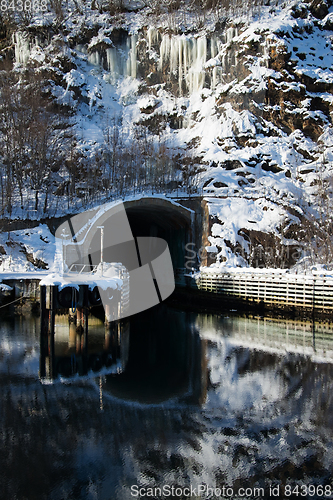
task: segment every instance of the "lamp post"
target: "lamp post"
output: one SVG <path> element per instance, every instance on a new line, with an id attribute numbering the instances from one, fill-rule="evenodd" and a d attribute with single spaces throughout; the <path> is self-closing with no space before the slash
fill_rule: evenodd
<path id="1" fill-rule="evenodd" d="M 63 229 L 62 234 L 62 270 L 63 274 L 65 273 L 66 259 L 66 250 L 67 242 L 66 238 L 71 235 L 66 233 L 66 229 Z"/>
<path id="2" fill-rule="evenodd" d="M 103 248 L 104 232 L 104 226 L 97 226 L 97 228 L 101 230 L 101 275 L 103 275 Z"/>

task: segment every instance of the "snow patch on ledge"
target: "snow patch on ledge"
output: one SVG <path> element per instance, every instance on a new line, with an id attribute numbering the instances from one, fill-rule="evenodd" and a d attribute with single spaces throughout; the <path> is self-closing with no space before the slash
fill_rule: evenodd
<path id="1" fill-rule="evenodd" d="M 107 264 L 105 263 L 103 267 L 103 274 L 100 264 L 96 273 L 67 273 L 65 274 L 51 273 L 41 280 L 40 285 L 53 286 L 58 286 L 59 291 L 67 287 L 76 288 L 78 291 L 80 285 L 88 285 L 90 290 L 93 290 L 97 285 L 101 290 L 114 289 L 122 289 L 123 280 L 119 276 L 119 269 L 117 264 Z"/>

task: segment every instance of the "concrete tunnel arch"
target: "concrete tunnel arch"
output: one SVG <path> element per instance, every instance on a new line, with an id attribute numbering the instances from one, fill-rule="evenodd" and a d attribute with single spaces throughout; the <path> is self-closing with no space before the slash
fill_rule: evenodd
<path id="1" fill-rule="evenodd" d="M 179 268 L 183 268 L 185 264 L 186 244 L 193 241 L 195 228 L 194 221 L 195 213 L 191 210 L 182 206 L 163 199 L 153 198 L 142 198 L 141 200 L 125 202 L 124 205 L 133 234 L 135 238 L 141 236 L 151 236 L 164 239 L 168 244 L 174 269 Z"/>
<path id="2" fill-rule="evenodd" d="M 114 271 L 126 280 L 130 279 L 130 292 L 125 290 L 125 299 L 126 310 L 116 312 L 117 317 L 125 317 L 145 310 L 157 304 L 169 296 L 175 288 L 174 273 L 176 278 L 182 275 L 177 269 L 186 267 L 188 243 L 193 243 L 195 227 L 195 214 L 193 210 L 167 199 L 154 197 L 146 198 L 140 197 L 122 202 L 111 202 L 71 217 L 56 230 L 57 245 L 62 243 L 63 255 L 63 269 L 80 273 L 92 270 L 101 263 L 102 252 L 104 265 L 100 269 L 104 274 L 96 274 L 103 277 L 102 291 L 106 283 L 104 279 L 111 272 L 114 277 Z M 103 304 L 111 300 L 110 293 L 103 300 L 101 289 L 100 291 Z M 107 263 L 112 263 L 110 272 Z M 66 236 L 71 236 L 70 240 L 65 240 Z M 121 264 L 117 267 L 113 264 Z"/>
<path id="3" fill-rule="evenodd" d="M 186 244 L 196 241 L 196 237 L 195 212 L 192 210 L 165 198 L 149 197 L 125 201 L 123 203 L 131 230 L 135 239 L 141 236 L 151 236 L 164 239 L 168 244 L 174 269 L 185 267 L 186 249 Z M 112 215 L 108 215 L 108 211 L 105 211 L 100 217 L 95 220 L 94 224 L 87 232 L 85 238 L 85 243 L 86 253 L 89 257 L 89 263 L 94 264 L 100 261 L 100 252 L 94 253 L 92 249 L 97 247 L 100 236 L 100 231 L 96 227 L 104 225 L 104 232 L 112 234 Z M 103 260 L 106 262 L 120 262 L 127 267 L 127 263 L 124 259 L 124 244 L 112 246 L 107 246 L 104 250 Z M 128 255 L 128 246 L 125 253 Z"/>

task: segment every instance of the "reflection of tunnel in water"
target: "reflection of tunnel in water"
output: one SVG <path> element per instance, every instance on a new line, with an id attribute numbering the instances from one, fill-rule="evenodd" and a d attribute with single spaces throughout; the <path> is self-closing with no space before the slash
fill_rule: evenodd
<path id="1" fill-rule="evenodd" d="M 129 223 L 134 237 L 144 236 L 150 236 L 164 239 L 168 244 L 174 269 L 184 267 L 185 263 L 185 246 L 187 242 L 191 241 L 192 236 L 191 219 L 191 213 L 187 210 L 181 207 L 180 209 L 168 202 L 161 205 L 161 201 L 155 204 L 153 200 L 141 200 L 140 204 L 133 203 L 125 207 Z M 129 271 L 138 266 L 135 242 L 127 242 L 116 245 L 112 244 L 112 232 L 116 224 L 117 213 L 104 222 L 104 262 L 121 262 Z M 99 248 L 100 232 L 96 231 L 90 246 L 92 248 Z M 91 262 L 95 264 L 100 261 L 100 251 L 90 254 Z"/>
<path id="2" fill-rule="evenodd" d="M 129 357 L 126 370 L 117 377 L 107 377 L 105 383 L 104 390 L 120 398 L 134 400 L 145 403 L 158 403 L 171 398 L 175 398 L 196 404 L 205 401 L 207 379 L 205 341 L 201 340 L 198 331 L 194 329 L 185 312 L 180 314 L 168 308 L 163 303 L 149 310 L 131 317 Z"/>
<path id="3" fill-rule="evenodd" d="M 174 485 L 186 488 L 189 484 L 239 488 L 265 487 L 265 494 L 256 498 L 268 498 L 269 485 L 302 484 L 319 486 L 332 483 L 333 457 L 333 366 L 331 360 L 314 362 L 307 356 L 285 352 L 267 354 L 261 349 L 249 349 L 232 340 L 232 331 L 228 328 L 227 336 L 219 318 L 180 314 L 185 322 L 196 324 L 201 336 L 207 339 L 207 355 L 211 381 L 206 404 L 201 408 L 185 404 L 135 405 L 104 396 L 101 377 L 89 380 L 76 379 L 72 383 L 41 385 L 37 381 L 39 322 L 31 316 L 2 319 L 0 333 L 0 368 L 2 387 L 0 399 L 0 431 L 2 452 L 0 456 L 1 483 L 1 498 L 64 500 L 97 498 L 101 500 L 130 500 L 132 485 L 139 484 L 151 486 Z M 144 357 L 139 348 L 145 344 L 138 337 L 137 366 L 144 369 Z M 163 322 L 173 326 L 179 323 L 163 313 Z"/>

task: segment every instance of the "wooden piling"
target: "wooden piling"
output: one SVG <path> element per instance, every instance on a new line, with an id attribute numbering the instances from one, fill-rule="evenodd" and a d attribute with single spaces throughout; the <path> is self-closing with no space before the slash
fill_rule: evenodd
<path id="1" fill-rule="evenodd" d="M 76 326 L 77 322 L 77 310 L 76 308 L 74 312 L 71 306 L 68 311 L 68 317 L 69 323 L 74 323 Z"/>

